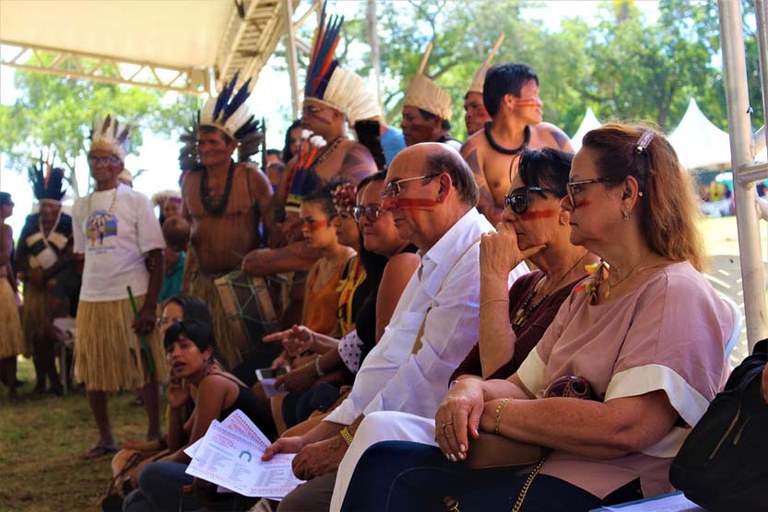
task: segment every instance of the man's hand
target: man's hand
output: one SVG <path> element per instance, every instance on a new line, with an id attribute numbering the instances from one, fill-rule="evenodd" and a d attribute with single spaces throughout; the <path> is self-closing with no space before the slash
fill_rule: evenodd
<path id="1" fill-rule="evenodd" d="M 45 277 L 44 272 L 41 268 L 29 269 L 29 280 L 32 285 L 39 290 L 43 290 L 45 286 Z"/>
<path id="2" fill-rule="evenodd" d="M 337 435 L 329 439 L 310 444 L 304 447 L 293 460 L 292 465 L 293 471 L 297 478 L 304 480 L 308 480 L 331 472 L 337 469 L 348 447 L 344 439 Z"/>
<path id="3" fill-rule="evenodd" d="M 294 436 L 290 437 L 284 437 L 278 439 L 265 450 L 261 460 L 268 461 L 275 455 L 278 453 L 298 453 L 306 444 L 302 436 Z"/>
<path id="4" fill-rule="evenodd" d="M 155 312 L 156 308 L 155 304 L 146 301 L 139 312 L 139 317 L 134 321 L 133 328 L 135 333 L 139 336 L 144 336 L 149 334 L 156 328 L 156 319 Z"/>

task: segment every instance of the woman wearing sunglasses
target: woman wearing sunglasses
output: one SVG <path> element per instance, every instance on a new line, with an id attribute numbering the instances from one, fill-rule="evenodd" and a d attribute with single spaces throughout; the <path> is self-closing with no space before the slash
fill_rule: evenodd
<path id="1" fill-rule="evenodd" d="M 353 218 L 358 224 L 362 238 L 360 257 L 366 273 L 365 281 L 356 289 L 352 301 L 358 303 L 353 329 L 340 340 L 316 332 L 303 325 L 280 334 L 289 341 L 316 351 L 318 355 L 310 362 L 278 378 L 276 385 L 294 393 L 302 392 L 317 387 L 324 377 L 340 370 L 346 375 L 345 383 L 351 383 L 363 359 L 379 339 L 393 312 L 404 287 L 419 264 L 415 246 L 402 238 L 395 227 L 390 213 L 380 210 L 379 206 L 385 173 L 381 172 L 364 179 L 357 188 L 355 205 L 339 203 L 337 207 L 340 216 Z M 311 426 L 300 423 L 286 433 L 293 434 Z M 290 427 L 297 422 L 285 422 Z"/>
<path id="2" fill-rule="evenodd" d="M 727 371 L 724 348 L 734 321 L 730 310 L 699 272 L 705 256 L 695 222 L 697 210 L 692 185 L 667 139 L 650 128 L 613 124 L 589 132 L 573 162 L 564 206 L 570 213 L 571 241 L 602 258 L 591 269 L 594 274 L 575 286 L 544 335 L 516 372 L 505 380 L 462 379 L 451 388 L 428 428 L 436 446 L 397 441 L 375 444 L 358 460 L 342 510 L 434 510 L 449 505 L 450 510 L 578 512 L 671 491 L 668 469 L 689 428 L 697 422 L 724 381 Z M 548 448 L 548 455 L 536 468 L 521 472 L 518 468 L 470 469 L 465 461 L 480 430 Z M 595 399 L 549 396 L 554 384 L 575 378 L 588 384 Z"/>

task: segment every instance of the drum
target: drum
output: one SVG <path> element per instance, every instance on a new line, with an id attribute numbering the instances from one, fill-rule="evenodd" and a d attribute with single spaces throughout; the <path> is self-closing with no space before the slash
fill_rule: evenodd
<path id="1" fill-rule="evenodd" d="M 271 288 L 276 288 L 263 277 L 251 277 L 240 270 L 236 270 L 215 280 L 215 284 L 223 307 L 230 325 L 236 346 L 243 347 L 243 353 L 263 346 L 262 341 L 263 335 L 279 330 L 279 312 L 275 309 Z"/>

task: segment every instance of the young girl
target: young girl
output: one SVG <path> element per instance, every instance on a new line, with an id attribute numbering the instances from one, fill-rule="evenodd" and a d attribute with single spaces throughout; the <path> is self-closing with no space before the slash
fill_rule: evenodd
<path id="1" fill-rule="evenodd" d="M 184 486 L 192 484 L 194 478 L 184 472 L 190 460 L 183 450 L 203 436 L 214 419 L 222 421 L 238 408 L 255 422 L 264 423 L 261 410 L 256 398 L 248 387 L 224 369 L 214 358 L 215 346 L 211 324 L 207 314 L 192 318 L 183 309 L 185 303 L 192 304 L 198 309 L 205 306 L 196 299 L 186 298 L 173 298 L 166 306 L 163 313 L 163 323 L 168 326 L 165 331 L 164 340 L 168 361 L 171 368 L 171 377 L 168 389 L 168 444 L 171 454 L 144 467 L 139 474 L 138 488 L 127 496 L 124 505 L 125 512 L 153 510 L 197 510 L 201 505 L 192 493 L 183 493 Z M 184 422 L 184 412 L 190 400 L 194 401 L 194 411 Z"/>

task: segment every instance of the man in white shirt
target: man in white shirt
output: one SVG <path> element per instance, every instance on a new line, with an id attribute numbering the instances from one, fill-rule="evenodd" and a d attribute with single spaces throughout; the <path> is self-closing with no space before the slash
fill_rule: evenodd
<path id="1" fill-rule="evenodd" d="M 88 161 L 95 184 L 95 192 L 76 201 L 73 210 L 74 252 L 85 260 L 76 323 L 75 374 L 78 381 L 85 383 L 87 397 L 98 429 L 98 442 L 83 455 L 90 459 L 117 452 L 108 415 L 107 396 L 109 392 L 142 388 L 144 403 L 149 419 L 147 438 L 151 440 L 160 438 L 160 420 L 158 380 L 164 380 L 167 375 L 164 351 L 155 329 L 157 298 L 163 278 L 163 251 L 165 244 L 150 200 L 117 180 L 123 168 L 128 130 L 108 115 L 94 124 Z M 134 315 L 132 298 L 138 311 Z"/>
<path id="2" fill-rule="evenodd" d="M 479 243 L 481 234 L 493 231 L 493 227 L 476 209 L 478 191 L 470 170 L 457 151 L 441 143 L 424 143 L 408 147 L 395 157 L 387 173 L 387 184 L 382 196 L 382 207 L 391 211 L 400 234 L 419 248 L 423 263 L 410 280 L 380 341 L 365 359 L 348 398 L 320 424 L 301 436 L 281 438 L 266 450 L 264 458 L 268 459 L 279 452 L 298 453 L 293 463 L 294 473 L 300 478 L 311 481 L 298 487 L 282 501 L 278 510 L 328 510 L 337 467 L 364 416 L 373 411 L 404 411 L 427 417 L 434 414 L 448 387 L 450 375 L 470 350 L 477 338 L 479 315 Z M 514 271 L 517 275 L 527 270 L 522 266 Z"/>

